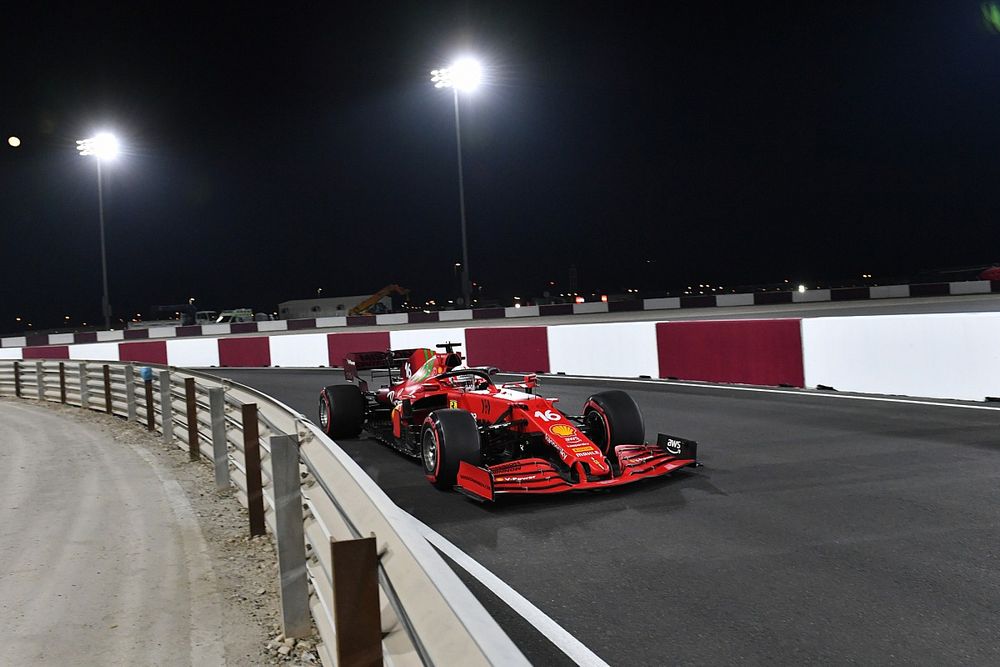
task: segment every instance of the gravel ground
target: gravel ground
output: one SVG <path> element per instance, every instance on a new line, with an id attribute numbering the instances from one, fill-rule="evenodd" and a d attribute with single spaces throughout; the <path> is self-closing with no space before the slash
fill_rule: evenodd
<path id="1" fill-rule="evenodd" d="M 160 435 L 150 433 L 138 425 L 105 414 L 45 402 L 47 408 L 88 424 L 108 434 L 116 444 L 145 451 L 180 484 L 196 513 L 201 531 L 208 546 L 221 597 L 223 637 L 226 661 L 229 665 L 314 665 L 320 663 L 316 647 L 320 640 L 314 629 L 312 636 L 300 640 L 286 639 L 281 631 L 276 553 L 271 535 L 250 539 L 248 513 L 232 493 L 220 494 L 215 492 L 212 465 L 206 458 L 196 464 L 189 462 L 186 450 L 164 444 Z"/>

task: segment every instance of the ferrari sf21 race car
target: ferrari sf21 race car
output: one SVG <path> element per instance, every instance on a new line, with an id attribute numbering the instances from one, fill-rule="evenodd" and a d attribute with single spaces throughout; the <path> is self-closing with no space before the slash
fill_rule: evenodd
<path id="1" fill-rule="evenodd" d="M 555 406 L 558 399 L 535 396 L 536 376 L 527 374 L 520 382 L 496 384 L 492 378 L 496 368 L 465 367 L 457 343 L 443 343 L 438 353 L 426 348 L 352 353 L 345 356 L 344 377 L 357 383 L 325 386 L 319 397 L 319 419 L 322 430 L 333 438 L 354 438 L 363 430 L 402 453 L 421 460 L 426 478 L 439 489 L 455 489 L 478 501 L 491 501 L 501 494 L 546 494 L 613 487 L 664 475 L 686 466 L 697 466 L 697 442 L 659 433 L 657 444 L 646 444 L 643 418 L 634 400 L 625 392 L 614 390 L 593 394 L 584 405 L 582 415 L 566 415 Z M 374 391 L 358 374 L 370 370 L 372 383 L 383 377 L 387 383 Z"/>

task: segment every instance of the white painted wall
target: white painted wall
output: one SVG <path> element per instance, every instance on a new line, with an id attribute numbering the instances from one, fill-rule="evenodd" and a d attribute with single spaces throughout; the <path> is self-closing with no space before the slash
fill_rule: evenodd
<path id="1" fill-rule="evenodd" d="M 49 334 L 49 345 L 66 345 L 74 343 L 74 334 L 70 333 L 63 334 Z"/>
<path id="2" fill-rule="evenodd" d="M 987 294 L 991 293 L 991 282 L 987 280 L 977 281 L 953 282 L 949 283 L 949 290 L 951 295 L 978 294 Z"/>
<path id="3" fill-rule="evenodd" d="M 720 294 L 716 295 L 716 305 L 719 307 L 744 306 L 749 305 L 754 305 L 754 294 L 750 293 L 751 294 Z"/>
<path id="4" fill-rule="evenodd" d="M 842 391 L 960 399 L 981 401 L 987 396 L 1000 396 L 1000 313 L 960 313 L 803 319 L 802 324 L 805 379 L 806 386 L 826 385 Z"/>
<path id="5" fill-rule="evenodd" d="M 269 342 L 271 362 L 272 366 L 291 367 L 316 367 L 329 365 L 329 351 L 327 343 L 327 334 L 293 334 L 295 335 L 274 336 L 268 337 Z"/>
<path id="6" fill-rule="evenodd" d="M 511 307 L 505 307 L 505 318 L 526 317 L 532 317 L 539 316 L 539 306 L 523 306 L 519 308 Z"/>
<path id="7" fill-rule="evenodd" d="M 17 360 L 22 359 L 22 348 L 0 348 L 0 359 L 13 359 Z"/>
<path id="8" fill-rule="evenodd" d="M 124 339 L 124 332 L 121 330 L 114 330 L 110 331 L 97 331 L 97 342 L 103 342 L 118 341 Z"/>
<path id="9" fill-rule="evenodd" d="M 667 309 L 680 309 L 680 297 L 664 297 L 662 298 L 643 299 L 644 310 Z"/>
<path id="10" fill-rule="evenodd" d="M 472 320 L 473 316 L 472 310 L 468 309 L 463 309 L 461 310 L 450 310 L 452 311 L 445 310 L 439 312 L 439 321 L 445 321 Z"/>
<path id="11" fill-rule="evenodd" d="M 111 342 L 104 343 L 93 343 L 73 345 L 68 347 L 69 355 L 69 359 L 80 360 L 98 360 L 119 361 L 119 343 Z"/>
<path id="12" fill-rule="evenodd" d="M 408 324 L 408 313 L 391 313 L 389 314 L 378 314 L 375 316 L 377 325 L 393 325 Z"/>
<path id="13" fill-rule="evenodd" d="M 219 354 L 218 339 L 214 338 L 202 339 L 198 338 L 166 340 L 168 364 L 173 366 L 190 367 L 204 367 L 219 366 Z"/>
<path id="14" fill-rule="evenodd" d="M 612 376 L 635 377 L 641 375 L 658 376 L 658 361 L 654 322 L 549 326 L 547 330 L 551 372 L 595 376 Z"/>
<path id="15" fill-rule="evenodd" d="M 439 351 L 435 346 L 440 343 L 449 342 L 462 343 L 459 349 L 465 358 L 466 353 L 464 328 L 436 328 L 432 329 L 416 329 L 389 331 L 391 349 L 428 348 Z"/>
<path id="16" fill-rule="evenodd" d="M 26 337 L 8 337 L 0 339 L 0 347 L 22 347 L 26 346 Z"/>

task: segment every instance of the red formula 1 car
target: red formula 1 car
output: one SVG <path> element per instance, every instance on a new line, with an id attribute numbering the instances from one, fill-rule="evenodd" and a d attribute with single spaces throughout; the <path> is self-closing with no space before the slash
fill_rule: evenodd
<path id="1" fill-rule="evenodd" d="M 681 467 L 697 465 L 697 443 L 660 433 L 656 444 L 644 444 L 644 421 L 634 400 L 622 391 L 604 391 L 589 397 L 580 416 L 566 415 L 555 406 L 556 400 L 535 395 L 536 377 L 531 374 L 519 382 L 496 385 L 491 378 L 496 369 L 465 367 L 454 342 L 438 345 L 444 352 L 422 349 L 351 353 L 345 358 L 345 377 L 359 384 L 330 385 L 321 391 L 319 403 L 320 426 L 330 437 L 357 437 L 363 429 L 400 452 L 421 460 L 428 480 L 441 489 L 455 489 L 477 500 L 494 500 L 498 494 L 515 493 L 541 494 L 606 488 L 664 475 Z M 383 376 L 388 384 L 372 392 L 358 372 L 370 370 L 373 381 Z"/>

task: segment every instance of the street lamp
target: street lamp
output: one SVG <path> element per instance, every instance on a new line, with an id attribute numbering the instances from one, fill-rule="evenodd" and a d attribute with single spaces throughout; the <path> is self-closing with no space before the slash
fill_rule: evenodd
<path id="1" fill-rule="evenodd" d="M 111 310 L 108 292 L 107 270 L 104 225 L 102 177 L 101 165 L 104 160 L 112 160 L 119 154 L 119 143 L 115 136 L 106 132 L 102 132 L 91 138 L 77 141 L 77 148 L 81 156 L 95 156 L 97 163 L 98 193 L 103 290 L 102 312 L 106 331 L 110 329 Z"/>
<path id="2" fill-rule="evenodd" d="M 462 289 L 465 306 L 471 308 L 471 286 L 467 242 L 465 201 L 464 194 L 459 106 L 459 91 L 472 92 L 479 84 L 482 78 L 482 67 L 474 58 L 459 58 L 449 67 L 430 71 L 435 88 L 453 88 L 454 101 L 460 207 L 462 247 L 463 256 L 462 267 Z"/>

